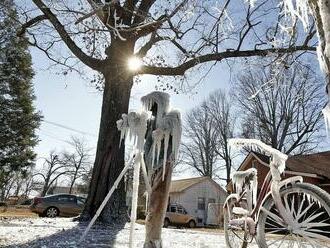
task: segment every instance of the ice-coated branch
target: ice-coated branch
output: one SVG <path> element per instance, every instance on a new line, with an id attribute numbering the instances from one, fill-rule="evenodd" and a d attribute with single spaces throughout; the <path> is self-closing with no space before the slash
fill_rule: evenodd
<path id="1" fill-rule="evenodd" d="M 253 151 L 260 151 L 266 155 L 271 157 L 271 163 L 277 167 L 280 173 L 283 173 L 285 169 L 285 164 L 288 157 L 287 155 L 270 146 L 265 144 L 259 140 L 255 139 L 240 139 L 234 138 L 236 139 L 229 139 L 228 145 L 231 147 L 244 148 L 249 149 Z"/>

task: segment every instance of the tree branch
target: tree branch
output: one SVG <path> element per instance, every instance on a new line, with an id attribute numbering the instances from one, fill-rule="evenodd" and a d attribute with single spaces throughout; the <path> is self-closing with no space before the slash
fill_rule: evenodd
<path id="1" fill-rule="evenodd" d="M 89 56 L 82 51 L 75 43 L 70 36 L 66 31 L 64 27 L 58 19 L 55 14 L 53 14 L 49 8 L 44 4 L 42 0 L 33 0 L 34 3 L 43 13 L 52 24 L 60 36 L 67 46 L 75 56 L 81 60 L 84 64 L 95 70 L 100 70 L 103 61 Z"/>
<path id="2" fill-rule="evenodd" d="M 45 15 L 39 15 L 35 17 L 25 23 L 21 26 L 21 28 L 17 33 L 18 36 L 22 36 L 26 31 L 29 27 L 31 27 L 36 24 L 42 21 L 43 20 L 47 19 L 47 16 Z"/>
<path id="3" fill-rule="evenodd" d="M 139 74 L 164 75 L 172 76 L 179 75 L 184 75 L 186 71 L 190 69 L 199 64 L 207 62 L 216 61 L 220 61 L 227 58 L 246 57 L 262 56 L 266 56 L 272 53 L 284 54 L 285 53 L 291 53 L 299 51 L 316 51 L 316 47 L 302 46 L 295 46 L 287 48 L 272 48 L 260 50 L 245 50 L 241 51 L 233 50 L 229 50 L 219 53 L 210 54 L 202 55 L 181 64 L 175 67 L 166 67 L 146 66 L 142 66 L 140 70 L 136 73 Z"/>

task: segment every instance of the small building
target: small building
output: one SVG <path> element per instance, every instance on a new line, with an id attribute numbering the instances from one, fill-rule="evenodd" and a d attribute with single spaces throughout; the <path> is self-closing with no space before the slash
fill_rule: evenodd
<path id="1" fill-rule="evenodd" d="M 223 203 L 224 203 L 227 196 L 227 192 L 218 184 L 212 179 L 208 177 L 199 177 L 195 178 L 191 178 L 179 180 L 175 180 L 171 182 L 169 197 L 169 204 L 179 204 L 183 206 L 189 214 L 196 217 L 197 221 L 197 225 L 201 225 L 210 224 L 207 222 L 208 218 L 209 207 L 210 205 L 210 212 L 212 212 L 212 216 L 214 216 L 214 209 L 222 210 Z"/>
<path id="2" fill-rule="evenodd" d="M 327 152 L 323 152 L 305 155 L 298 155 L 290 156 L 286 162 L 286 168 L 283 174 L 283 178 L 286 178 L 294 176 L 302 176 L 304 181 L 318 186 L 326 191 L 330 194 L 330 151 L 325 151 Z M 250 152 L 246 157 L 238 169 L 240 171 L 244 171 L 250 168 L 256 168 L 258 173 L 258 192 L 261 188 L 265 178 L 269 171 L 269 157 L 265 155 L 255 152 Z M 227 186 L 227 191 L 232 192 L 233 190 L 232 183 L 230 182 Z"/>

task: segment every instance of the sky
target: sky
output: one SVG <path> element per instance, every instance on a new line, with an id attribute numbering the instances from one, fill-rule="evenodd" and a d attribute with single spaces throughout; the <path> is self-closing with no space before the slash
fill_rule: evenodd
<path id="1" fill-rule="evenodd" d="M 37 133 L 39 137 L 40 141 L 35 150 L 37 154 L 37 168 L 42 167 L 43 159 L 53 150 L 60 152 L 65 149 L 69 150 L 73 148 L 67 143 L 71 136 L 83 137 L 87 142 L 88 146 L 95 152 L 99 126 L 101 110 L 102 93 L 98 91 L 90 85 L 88 81 L 73 73 L 66 76 L 59 74 L 56 68 L 49 69 L 49 61 L 38 49 L 31 48 L 33 67 L 35 72 L 34 83 L 34 91 L 36 96 L 35 105 L 37 110 L 41 111 L 43 118 L 40 128 Z M 201 102 L 213 91 L 219 88 L 227 89 L 229 85 L 230 74 L 226 64 L 220 64 L 214 68 L 199 85 L 191 92 L 177 95 L 172 92 L 168 92 L 171 96 L 171 106 L 181 111 L 183 119 L 186 112 Z M 138 84 L 134 84 L 132 91 L 130 103 L 130 109 L 141 109 L 140 98 L 144 95 L 149 93 L 155 89 L 156 81 L 153 76 L 143 76 Z M 179 175 L 175 175 L 174 178 L 183 178 L 196 175 L 189 170 Z"/>

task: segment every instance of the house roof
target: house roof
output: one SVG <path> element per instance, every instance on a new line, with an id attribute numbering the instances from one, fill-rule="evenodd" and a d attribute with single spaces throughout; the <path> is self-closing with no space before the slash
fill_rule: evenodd
<path id="1" fill-rule="evenodd" d="M 296 155 L 289 157 L 287 161 L 286 162 L 286 170 L 304 173 L 307 173 L 316 174 L 330 179 L 330 151 L 325 151 L 327 152 L 322 152 L 313 154 L 303 155 Z M 269 157 L 262 154 L 253 152 L 254 155 L 256 156 L 265 163 L 269 164 Z"/>
<path id="2" fill-rule="evenodd" d="M 168 192 L 173 193 L 178 193 L 182 192 L 192 186 L 206 180 L 210 180 L 213 184 L 221 190 L 223 190 L 220 185 L 217 184 L 214 180 L 209 177 L 198 177 L 194 178 L 190 178 L 178 180 L 175 180 L 171 182 L 170 191 Z"/>
<path id="3" fill-rule="evenodd" d="M 330 150 L 325 152 L 318 153 L 306 155 L 298 155 L 290 157 L 287 161 L 287 168 L 292 171 L 301 172 L 313 173 L 330 179 Z"/>

